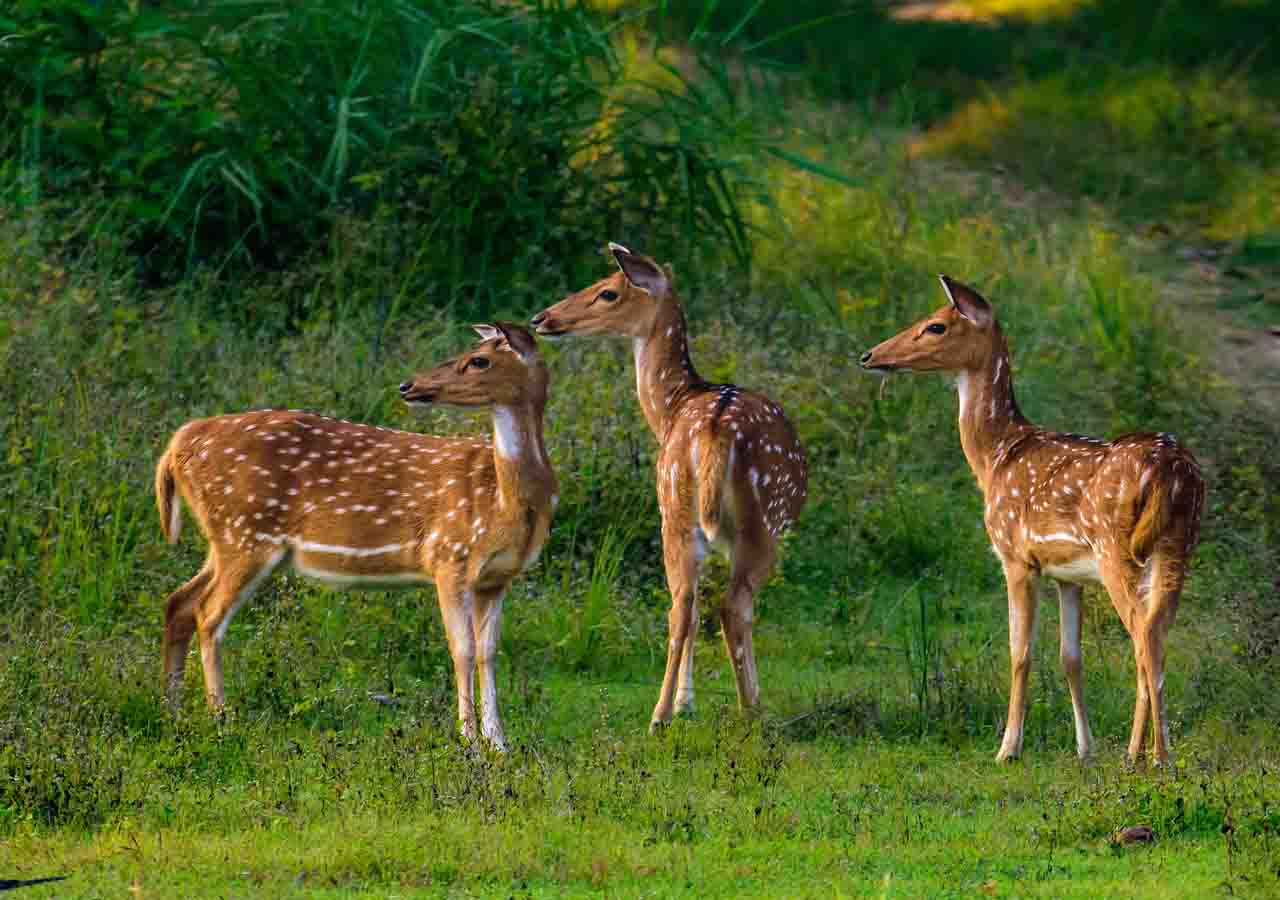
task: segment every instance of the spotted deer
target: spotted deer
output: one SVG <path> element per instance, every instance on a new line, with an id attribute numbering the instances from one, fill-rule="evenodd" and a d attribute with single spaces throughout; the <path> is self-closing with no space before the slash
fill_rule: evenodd
<path id="1" fill-rule="evenodd" d="M 1190 555 L 1198 540 L 1205 486 L 1195 457 L 1167 434 L 1133 433 L 1108 441 L 1039 429 L 1022 415 L 1015 400 L 1007 343 L 990 305 L 973 289 L 942 275 L 949 304 L 863 354 L 860 365 L 873 372 L 938 371 L 956 373 L 959 397 L 959 428 L 962 448 L 984 498 L 984 521 L 993 549 L 1003 566 L 1008 595 L 1011 684 L 1007 723 L 997 761 L 1020 755 L 1036 612 L 1032 576 L 1045 575 L 1058 583 L 1060 612 L 1060 657 L 1072 699 L 1078 756 L 1085 759 L 1091 751 L 1092 739 L 1082 692 L 1081 601 L 1083 583 L 1102 583 L 1133 642 L 1137 674 L 1137 696 L 1128 754 L 1135 761 L 1142 755 L 1149 717 L 1153 735 L 1153 757 L 1161 765 L 1170 759 L 1164 696 L 1165 638 L 1174 621 Z"/>
<path id="2" fill-rule="evenodd" d="M 804 450 L 781 408 L 763 395 L 728 384 L 710 384 L 695 372 L 688 350 L 686 320 L 669 272 L 652 259 L 610 242 L 609 249 L 620 270 L 539 313 L 531 321 L 539 335 L 555 338 L 570 335 L 616 335 L 632 339 L 637 391 L 642 411 L 659 444 L 656 466 L 657 495 L 661 511 L 665 571 L 672 598 L 666 668 L 659 698 L 652 715 L 651 730 L 669 723 L 674 712 L 690 712 L 693 704 L 693 665 L 699 567 L 709 547 L 728 554 L 732 578 L 720 614 L 724 642 L 734 671 L 740 709 L 750 712 L 758 703 L 759 688 L 752 643 L 753 600 L 774 565 L 779 537 L 798 516 L 807 495 L 807 468 Z"/>
<path id="3" fill-rule="evenodd" d="M 534 562 L 547 538 L 558 489 L 541 433 L 549 374 L 530 333 L 520 326 L 502 322 L 474 326 L 481 338 L 478 346 L 399 386 L 402 399 L 412 407 L 436 403 L 493 409 L 493 444 L 472 436 L 443 438 L 359 424 L 299 411 L 267 410 L 190 421 L 176 432 L 158 463 L 155 482 L 162 529 L 170 544 L 178 539 L 184 503 L 209 542 L 209 555 L 199 573 L 169 597 L 165 614 L 164 667 L 169 702 L 177 703 L 190 637 L 198 632 L 209 706 L 218 711 L 224 704 L 220 646 L 232 617 L 265 579 L 287 562 L 298 574 L 338 588 L 408 586 L 434 582 L 454 668 L 462 735 L 470 742 L 477 740 L 472 671 L 479 669 L 483 736 L 495 749 L 506 749 L 493 678 L 503 595 L 516 576 Z"/>

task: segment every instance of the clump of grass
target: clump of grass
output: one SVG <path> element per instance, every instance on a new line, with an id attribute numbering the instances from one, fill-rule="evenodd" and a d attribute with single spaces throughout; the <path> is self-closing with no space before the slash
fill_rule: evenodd
<path id="1" fill-rule="evenodd" d="M 559 3 L 433 2 L 416 6 L 380 0 L 366 5 L 298 4 L 267 14 L 258 4 L 181 4 L 163 9 L 125 4 L 22 4 L 13 11 L 0 57 L 0 120 L 23 139 L 0 144 L 7 193 L 23 206 L 75 207 L 87 190 L 100 191 L 123 224 L 129 252 L 152 280 L 169 281 L 203 267 L 224 274 L 287 266 L 347 237 L 349 222 L 380 222 L 375 252 L 396 275 L 396 306 L 406 293 L 483 309 L 510 308 L 512 295 L 546 288 L 532 277 L 552 258 L 575 274 L 605 228 L 671 251 L 689 246 L 679 235 L 713 234 L 745 260 L 747 245 L 737 210 L 737 165 L 720 136 L 735 128 L 714 83 L 694 91 L 684 70 L 667 65 L 660 79 L 630 78 L 609 33 L 581 5 Z M 294 321 L 315 313 L 324 297 L 283 297 Z"/>
<path id="2" fill-rule="evenodd" d="M 595 541 L 589 579 L 582 597 L 570 610 L 571 614 L 563 629 L 565 634 L 559 645 L 563 662 L 573 670 L 607 667 L 610 641 L 604 632 L 606 620 L 628 545 L 634 537 L 636 526 L 632 524 L 612 525 Z"/>

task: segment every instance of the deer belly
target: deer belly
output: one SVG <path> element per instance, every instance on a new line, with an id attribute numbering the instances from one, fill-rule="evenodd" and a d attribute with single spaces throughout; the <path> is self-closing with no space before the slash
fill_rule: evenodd
<path id="1" fill-rule="evenodd" d="M 380 587 L 429 583 L 431 578 L 413 562 L 411 549 L 407 545 L 393 544 L 374 547 L 353 547 L 300 541 L 294 544 L 294 552 L 291 559 L 293 567 L 298 574 L 336 588 Z"/>
<path id="2" fill-rule="evenodd" d="M 1097 559 L 1091 554 L 1087 554 L 1065 561 L 1060 561 L 1050 564 L 1043 564 L 1041 570 L 1043 574 L 1059 580 L 1073 583 L 1096 582 L 1101 581 Z"/>
<path id="3" fill-rule="evenodd" d="M 485 582 L 508 580 L 514 578 L 534 565 L 539 557 L 547 536 L 542 533 L 529 542 L 524 549 L 523 553 L 515 547 L 508 547 L 499 551 L 489 558 L 480 576 Z"/>
<path id="4" fill-rule="evenodd" d="M 521 559 L 515 548 L 508 547 L 494 554 L 487 560 L 481 573 L 481 581 L 486 585 L 491 582 L 499 582 L 513 578 L 522 571 Z"/>

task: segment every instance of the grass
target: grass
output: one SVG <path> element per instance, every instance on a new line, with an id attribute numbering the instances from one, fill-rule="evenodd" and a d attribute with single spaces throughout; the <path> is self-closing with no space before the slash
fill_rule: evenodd
<path id="1" fill-rule="evenodd" d="M 191 527 L 176 549 L 162 544 L 150 492 L 152 463 L 172 429 L 191 417 L 276 403 L 427 432 L 482 429 L 484 418 L 452 413 L 410 418 L 393 386 L 469 341 L 464 310 L 403 291 L 384 251 L 387 220 L 346 218 L 321 254 L 232 284 L 204 272 L 163 288 L 145 282 L 111 226 L 116 212 L 89 196 L 57 227 L 31 228 L 38 206 L 0 206 L 0 360 L 6 373 L 0 433 L 0 829 L 0 878 L 69 877 L 24 896 L 642 896 L 1266 896 L 1280 889 L 1277 678 L 1280 674 L 1280 432 L 1237 386 L 1219 377 L 1205 336 L 1188 328 L 1167 279 L 1177 255 L 1132 227 L 1128 202 L 1077 202 L 1071 170 L 1026 180 L 985 164 L 992 158 L 1038 166 L 1034 145 L 995 141 L 985 157 L 953 144 L 918 150 L 928 78 L 900 83 L 901 104 L 830 108 L 828 95 L 739 95 L 736 122 L 789 121 L 764 143 L 848 176 L 841 184 L 773 156 L 742 156 L 745 179 L 769 191 L 741 197 L 751 270 L 699 225 L 676 279 L 690 307 L 694 355 L 703 374 L 766 389 L 795 420 L 813 464 L 810 502 L 758 604 L 756 634 L 764 710 L 754 723 L 736 717 L 732 674 L 714 630 L 724 567 L 708 572 L 697 653 L 698 714 L 652 739 L 644 733 L 665 656 L 666 597 L 651 476 L 653 443 L 637 411 L 628 348 L 587 342 L 546 346 L 553 376 L 546 426 L 563 493 L 549 548 L 506 601 L 498 687 L 512 754 L 468 756 L 456 741 L 450 664 L 431 591 L 333 595 L 292 577 L 274 581 L 232 622 L 224 649 L 230 714 L 220 721 L 205 713 L 194 661 L 176 718 L 161 704 L 159 647 L 163 598 L 197 568 L 204 552 Z M 1129 770 L 1121 760 L 1134 701 L 1130 642 L 1101 592 L 1088 591 L 1084 647 L 1087 697 L 1100 755 L 1088 766 L 1074 760 L 1069 699 L 1055 659 L 1056 603 L 1044 603 L 1022 762 L 994 766 L 1008 689 L 1003 583 L 980 526 L 980 503 L 954 433 L 955 397 L 939 378 L 867 380 L 855 366 L 861 351 L 941 303 L 937 271 L 970 280 L 992 298 L 1011 341 L 1021 407 L 1042 425 L 1108 435 L 1136 427 L 1174 430 L 1202 458 L 1211 486 L 1203 539 L 1171 638 L 1168 688 L 1176 771 Z M 552 259 L 533 254 L 502 312 L 525 316 L 579 284 Z M 1179 155 L 1155 156 L 1148 202 L 1179 210 Z M 1118 182 L 1143 148 L 1118 143 L 1085 161 Z M 278 311 L 302 297 L 324 311 L 282 328 Z M 1155 830 L 1154 845 L 1117 846 L 1112 835 L 1135 824 Z M 1254 133 L 1258 108 L 1224 101 L 1239 133 Z M 1265 266 L 1269 244 L 1255 235 L 1238 245 Z M 1223 177 L 1254 170 L 1247 153 Z M 643 42 L 622 52 L 647 65 Z"/>
<path id="2" fill-rule="evenodd" d="M 583 272 L 588 233 L 602 221 L 684 259 L 680 230 L 714 233 L 744 261 L 747 248 L 735 204 L 739 148 L 730 153 L 725 139 L 736 136 L 733 105 L 716 91 L 715 71 L 697 63 L 629 73 L 626 49 L 588 9 L 565 0 L 331 3 L 219 2 L 155 6 L 61 0 L 53 3 L 22 2 L 0 16 L 0 124 L 0 168 L 9 206 L 39 207 L 51 225 L 93 193 L 109 205 L 116 242 L 153 287 L 201 276 L 252 280 L 263 271 L 300 270 L 313 258 L 340 251 L 384 275 L 348 301 L 397 309 L 405 292 L 491 315 L 515 294 L 523 301 L 550 288 L 526 279 L 552 257 L 566 274 Z M 284 328 L 330 311 L 328 291 L 279 297 Z M 244 314 L 233 298 L 217 305 L 224 317 Z"/>

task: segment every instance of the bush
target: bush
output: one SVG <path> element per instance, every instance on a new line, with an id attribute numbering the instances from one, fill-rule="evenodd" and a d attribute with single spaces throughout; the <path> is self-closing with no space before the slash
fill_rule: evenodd
<path id="1" fill-rule="evenodd" d="M 102 192 L 125 227 L 127 247 L 151 281 L 172 281 L 199 267 L 231 272 L 284 266 L 343 237 L 351 220 L 380 222 L 378 254 L 400 274 L 400 289 L 486 308 L 529 283 L 548 258 L 569 271 L 610 236 L 629 237 L 664 255 L 690 246 L 689 233 L 722 236 L 744 260 L 747 247 L 735 206 L 735 167 L 720 139 L 735 132 L 704 92 L 690 91 L 674 67 L 663 67 L 659 84 L 633 84 L 605 31 L 581 7 L 564 2 L 508 3 L 495 0 L 371 0 L 362 3 L 190 2 L 163 5 L 24 0 L 0 19 L 0 131 L 13 136 L 0 149 L 0 181 L 22 203 L 80 204 L 87 192 Z M 294 318 L 313 311 L 298 298 Z"/>

